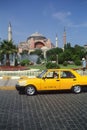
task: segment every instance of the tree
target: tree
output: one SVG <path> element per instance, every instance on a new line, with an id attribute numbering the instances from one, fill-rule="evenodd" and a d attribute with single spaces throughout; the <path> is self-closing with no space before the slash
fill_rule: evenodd
<path id="1" fill-rule="evenodd" d="M 67 49 L 71 49 L 71 45 L 72 44 L 68 43 L 64 45 L 64 50 Z"/>
<path id="2" fill-rule="evenodd" d="M 85 50 L 84 47 L 77 45 L 75 45 L 74 50 L 74 54 L 75 54 L 80 57 L 78 58 L 80 59 L 86 55 L 85 51 L 83 50 Z"/>
<path id="3" fill-rule="evenodd" d="M 0 42 L 0 55 L 6 55 L 6 65 L 10 66 L 10 57 L 9 59 L 10 54 L 18 53 L 17 52 L 17 48 L 15 44 L 14 46 L 12 39 L 11 41 L 3 40 L 4 41 Z"/>
<path id="4" fill-rule="evenodd" d="M 48 50 L 46 54 L 47 54 L 47 58 L 49 62 L 51 59 L 51 61 L 54 60 L 55 61 L 56 60 L 56 56 L 63 52 L 63 50 L 62 49 L 57 47 L 58 48 L 53 48 L 49 50 Z"/>
<path id="5" fill-rule="evenodd" d="M 42 50 L 41 49 L 37 49 L 29 54 L 33 55 L 31 54 L 37 54 L 35 55 L 41 56 L 42 54 Z"/>

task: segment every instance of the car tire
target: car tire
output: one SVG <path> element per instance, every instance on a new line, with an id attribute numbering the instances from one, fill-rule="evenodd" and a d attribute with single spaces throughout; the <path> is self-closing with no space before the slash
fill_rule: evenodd
<path id="1" fill-rule="evenodd" d="M 77 85 L 73 87 L 73 92 L 77 94 L 81 92 L 82 90 L 81 86 Z"/>
<path id="2" fill-rule="evenodd" d="M 27 95 L 31 96 L 35 94 L 36 92 L 36 90 L 34 86 L 31 85 L 27 87 L 26 88 L 25 90 Z"/>

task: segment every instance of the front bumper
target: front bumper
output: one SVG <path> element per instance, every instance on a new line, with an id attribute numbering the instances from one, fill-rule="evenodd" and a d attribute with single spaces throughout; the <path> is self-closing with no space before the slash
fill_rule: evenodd
<path id="1" fill-rule="evenodd" d="M 25 90 L 25 86 L 15 85 L 17 86 L 15 86 L 18 91 L 21 90 Z"/>

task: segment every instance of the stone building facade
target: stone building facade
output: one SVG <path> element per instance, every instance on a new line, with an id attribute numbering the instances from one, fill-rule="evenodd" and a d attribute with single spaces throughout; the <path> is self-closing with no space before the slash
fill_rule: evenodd
<path id="1" fill-rule="evenodd" d="M 50 40 L 51 39 L 48 39 L 44 36 L 41 34 L 37 32 L 31 35 L 27 38 L 26 42 L 20 42 L 18 46 L 18 52 L 21 53 L 25 50 L 29 52 L 27 53 L 29 53 L 35 50 L 36 49 L 42 49 L 44 51 L 45 49 L 45 51 L 50 49 L 54 47 L 54 46 Z"/>

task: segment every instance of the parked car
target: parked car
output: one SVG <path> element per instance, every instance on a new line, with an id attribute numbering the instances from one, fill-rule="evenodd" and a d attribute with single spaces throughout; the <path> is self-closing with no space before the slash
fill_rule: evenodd
<path id="1" fill-rule="evenodd" d="M 71 91 L 77 94 L 81 92 L 83 87 L 86 86 L 87 86 L 87 76 L 83 76 L 78 73 L 77 71 L 70 69 L 47 69 L 49 70 L 45 70 L 41 72 L 42 73 L 37 76 L 38 77 L 32 78 L 24 77 L 19 79 L 16 85 L 16 86 L 18 90 L 23 89 L 25 89 L 23 90 L 27 93 L 26 94 L 31 96 L 32 95 L 36 94 L 37 91 L 50 90 L 73 90 Z M 56 75 L 55 77 L 53 76 Z"/>

